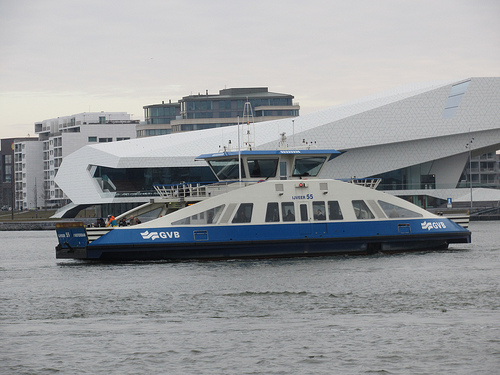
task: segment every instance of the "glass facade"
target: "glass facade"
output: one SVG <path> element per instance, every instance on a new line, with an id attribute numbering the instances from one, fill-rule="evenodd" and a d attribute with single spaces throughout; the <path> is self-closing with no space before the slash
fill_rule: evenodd
<path id="1" fill-rule="evenodd" d="M 254 113 L 256 117 L 278 117 L 282 116 L 291 117 L 296 117 L 300 114 L 298 110 L 258 110 Z"/>
<path id="2" fill-rule="evenodd" d="M 187 181 L 192 182 L 214 182 L 216 179 L 209 167 L 176 167 L 154 168 L 113 168 L 97 166 L 94 173 L 93 177 L 99 181 L 103 191 L 108 192 L 115 192 L 119 195 L 128 196 L 132 196 L 157 195 L 153 185 L 161 185 L 176 184 Z"/>
<path id="3" fill-rule="evenodd" d="M 172 126 L 164 129 L 138 129 L 138 137 L 168 134 L 172 132 L 180 132 L 198 130 L 235 125 L 238 123 L 237 118 L 243 118 L 243 113 L 246 101 L 250 102 L 254 115 L 255 121 L 261 121 L 266 117 L 294 117 L 299 116 L 298 106 L 293 107 L 293 95 L 273 93 L 269 93 L 267 87 L 259 88 L 241 88 L 220 90 L 219 95 L 192 95 L 184 97 L 176 103 L 166 103 L 144 106 L 146 125 L 158 125 L 167 124 Z M 214 119 L 214 121 L 198 122 L 202 119 Z M 185 120 L 180 123 L 172 122 L 175 120 Z"/>
<path id="4" fill-rule="evenodd" d="M 500 185 L 500 155 L 493 153 L 489 153 L 473 158 L 471 163 L 467 162 L 461 176 L 459 181 L 449 186 L 436 186 L 436 176 L 429 172 L 432 168 L 432 162 L 424 163 L 388 172 L 383 174 L 371 176 L 368 178 L 380 178 L 381 182 L 378 187 L 378 190 L 414 190 L 444 188 L 450 189 L 470 187 L 470 179 L 474 188 L 498 188 Z M 472 169 L 470 171 L 469 165 Z"/>
<path id="5" fill-rule="evenodd" d="M 149 129 L 139 130 L 137 135 L 139 137 L 153 136 L 169 134 L 173 131 L 170 129 L 163 129 L 160 128 L 156 129 Z"/>
<path id="6" fill-rule="evenodd" d="M 145 120 L 146 124 L 170 124 L 171 121 L 176 119 L 180 114 L 180 103 L 162 103 L 164 104 L 153 105 L 144 107 Z"/>
<path id="7" fill-rule="evenodd" d="M 2 182 L 11 182 L 12 180 L 12 173 L 11 175 L 12 169 L 12 155 L 6 154 L 7 155 L 2 155 L 2 167 L 1 165 L 2 171 Z"/>
<path id="8" fill-rule="evenodd" d="M 182 112 L 182 118 L 187 119 L 218 118 L 231 118 L 243 117 L 243 111 L 246 100 L 240 99 L 214 99 L 210 100 L 186 100 L 184 108 Z M 292 97 L 288 98 L 280 98 L 248 99 L 253 109 L 263 106 L 268 107 L 276 107 L 293 106 Z M 300 110 L 289 110 L 283 109 L 277 110 L 271 108 L 264 110 L 256 110 L 255 117 L 276 116 L 298 116 Z"/>
<path id="9" fill-rule="evenodd" d="M 187 131 L 200 130 L 212 128 L 224 127 L 228 126 L 237 125 L 237 122 L 233 123 L 216 123 L 196 124 L 184 124 L 180 125 L 180 131 Z"/>
<path id="10" fill-rule="evenodd" d="M 371 178 L 379 178 L 382 180 L 378 187 L 378 190 L 395 190 L 428 189 L 436 189 L 435 174 L 428 174 L 432 167 L 432 162 L 428 162 L 392 171 L 382 174 L 368 177 Z M 454 188 L 457 186 L 453 186 L 449 188 Z"/>

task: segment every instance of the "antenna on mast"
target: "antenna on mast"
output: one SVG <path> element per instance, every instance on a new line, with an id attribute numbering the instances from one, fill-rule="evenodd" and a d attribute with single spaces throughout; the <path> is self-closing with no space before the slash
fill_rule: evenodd
<path id="1" fill-rule="evenodd" d="M 247 139 L 245 143 L 244 143 L 248 150 L 252 150 L 253 149 L 255 145 L 254 124 L 254 120 L 252 108 L 247 96 L 247 100 L 245 103 L 243 111 L 243 120 L 246 124 L 246 131 Z"/>

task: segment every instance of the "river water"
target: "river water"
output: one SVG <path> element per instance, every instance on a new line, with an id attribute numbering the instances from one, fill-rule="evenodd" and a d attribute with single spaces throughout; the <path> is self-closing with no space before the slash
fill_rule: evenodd
<path id="1" fill-rule="evenodd" d="M 89 264 L 77 261 L 55 259 L 56 234 L 52 231 L 0 232 L 0 374 L 308 374 L 487 374 L 500 373 L 500 222 L 472 222 L 470 228 L 473 233 L 473 244 L 453 245 L 451 250 L 392 255 L 352 256 L 256 261 L 188 262 L 184 263 L 140 262 L 121 264 Z"/>

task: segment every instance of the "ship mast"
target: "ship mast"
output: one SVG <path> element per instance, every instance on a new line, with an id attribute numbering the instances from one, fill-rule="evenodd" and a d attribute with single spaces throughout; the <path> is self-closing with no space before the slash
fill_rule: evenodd
<path id="1" fill-rule="evenodd" d="M 251 105 L 247 96 L 247 100 L 245 103 L 243 113 L 243 120 L 246 125 L 245 133 L 247 137 L 245 144 L 247 150 L 252 150 L 255 145 L 254 124 L 254 120 L 253 113 Z"/>
<path id="2" fill-rule="evenodd" d="M 247 150 L 252 150 L 255 143 L 254 132 L 252 127 L 254 127 L 254 120 L 252 108 L 247 96 L 247 100 L 244 105 L 243 114 L 243 122 L 246 123 L 245 129 L 246 137 L 246 142 L 244 142 L 244 145 Z M 241 151 L 240 130 L 240 126 L 239 115 L 238 117 L 238 170 L 239 182 L 241 183 L 242 178 L 241 177 Z"/>

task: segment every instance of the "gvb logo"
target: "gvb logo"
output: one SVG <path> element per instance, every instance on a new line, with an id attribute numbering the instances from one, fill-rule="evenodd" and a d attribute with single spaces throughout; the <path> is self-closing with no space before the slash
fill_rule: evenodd
<path id="1" fill-rule="evenodd" d="M 153 232 L 149 233 L 149 231 L 145 231 L 147 232 L 142 232 L 141 235 L 143 239 L 149 239 L 154 240 L 158 238 L 159 238 L 158 232 Z"/>
<path id="2" fill-rule="evenodd" d="M 160 238 L 165 239 L 180 238 L 180 236 L 179 232 L 175 231 L 171 232 L 152 232 L 146 231 L 140 233 L 143 239 L 147 240 L 149 239 L 153 241 L 156 239 Z"/>
<path id="3" fill-rule="evenodd" d="M 445 229 L 446 227 L 445 223 L 443 222 L 427 222 L 425 221 L 421 223 L 422 229 L 426 230 L 441 229 Z"/>

